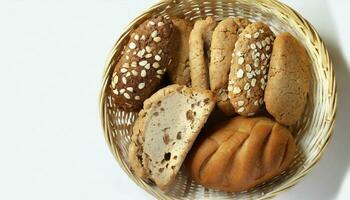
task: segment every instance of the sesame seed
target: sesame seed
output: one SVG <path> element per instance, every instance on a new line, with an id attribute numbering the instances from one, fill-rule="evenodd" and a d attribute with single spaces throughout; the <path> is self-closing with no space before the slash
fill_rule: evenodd
<path id="1" fill-rule="evenodd" d="M 155 55 L 155 59 L 156 61 L 160 61 L 161 59 L 161 57 L 159 55 Z"/>
<path id="2" fill-rule="evenodd" d="M 127 93 L 125 93 L 123 94 L 126 99 L 130 99 L 130 95 Z"/>
<path id="3" fill-rule="evenodd" d="M 145 35 L 142 35 L 140 39 L 141 40 L 145 41 L 143 40 L 147 39 L 145 37 Z"/>
<path id="4" fill-rule="evenodd" d="M 164 74 L 163 70 L 157 70 L 157 74 L 161 74 L 160 75 Z"/>
<path id="5" fill-rule="evenodd" d="M 251 67 L 250 64 L 246 64 L 245 67 L 246 71 L 250 72 L 251 71 Z"/>
<path id="6" fill-rule="evenodd" d="M 149 54 L 147 54 L 146 53 L 145 58 L 151 58 L 153 56 L 150 52 Z"/>
<path id="7" fill-rule="evenodd" d="M 267 80 L 267 75 L 264 75 L 264 79 Z"/>
<path id="8" fill-rule="evenodd" d="M 128 72 L 125 74 L 125 77 L 129 77 L 131 74 L 132 73 Z"/>
<path id="9" fill-rule="evenodd" d="M 126 73 L 128 70 L 125 68 L 121 68 L 120 71 L 122 73 Z"/>
<path id="10" fill-rule="evenodd" d="M 129 63 L 125 63 L 121 66 L 124 68 L 129 68 Z"/>
<path id="11" fill-rule="evenodd" d="M 127 87 L 126 90 L 130 91 L 128 92 L 133 92 L 133 88 L 132 87 Z"/>
<path id="12" fill-rule="evenodd" d="M 259 59 L 255 59 L 254 62 L 254 67 L 257 68 L 258 67 L 260 62 Z"/>
<path id="13" fill-rule="evenodd" d="M 160 50 L 159 49 L 158 54 L 161 54 L 162 52 L 162 50 Z"/>
<path id="14" fill-rule="evenodd" d="M 141 66 L 144 66 L 148 63 L 147 60 L 143 60 L 139 62 L 140 67 Z"/>
<path id="15" fill-rule="evenodd" d="M 150 21 L 149 20 L 148 25 L 153 25 L 151 26 L 155 25 L 155 22 L 151 21 Z"/>
<path id="16" fill-rule="evenodd" d="M 256 45 L 259 49 L 263 49 L 262 48 L 261 42 L 258 41 L 257 40 Z"/>
<path id="17" fill-rule="evenodd" d="M 253 74 L 248 72 L 247 74 L 247 78 L 250 79 L 253 77 Z"/>
<path id="18" fill-rule="evenodd" d="M 274 41 L 274 37 L 272 36 L 270 36 L 270 40 L 273 42 Z"/>
<path id="19" fill-rule="evenodd" d="M 270 50 L 270 46 L 268 46 L 270 45 L 266 46 L 266 51 L 269 51 Z"/>
<path id="20" fill-rule="evenodd" d="M 255 72 L 258 76 L 260 74 L 260 70 L 258 69 L 256 69 Z"/>
<path id="21" fill-rule="evenodd" d="M 128 49 L 127 48 L 126 53 L 129 53 L 130 51 L 130 49 Z"/>
<path id="22" fill-rule="evenodd" d="M 244 87 L 244 90 L 249 90 L 250 88 L 250 84 L 248 83 L 246 83 Z"/>
<path id="23" fill-rule="evenodd" d="M 251 50 L 252 49 L 256 49 L 256 45 L 254 43 L 250 45 Z"/>
<path id="24" fill-rule="evenodd" d="M 261 60 L 264 60 L 266 58 L 264 53 L 262 53 L 261 56 Z"/>
<path id="25" fill-rule="evenodd" d="M 158 22 L 157 26 L 158 24 L 158 28 L 159 27 L 163 26 L 165 24 L 162 22 Z"/>
<path id="26" fill-rule="evenodd" d="M 255 39 L 259 37 L 259 32 L 255 32 L 257 33 L 254 33 L 254 37 Z"/>
<path id="27" fill-rule="evenodd" d="M 150 53 L 152 51 L 151 47 L 147 46 L 145 48 L 148 53 Z"/>
<path id="28" fill-rule="evenodd" d="M 256 58 L 255 59 L 260 57 L 260 53 L 258 52 L 254 55 L 256 55 Z"/>
<path id="29" fill-rule="evenodd" d="M 113 92 L 114 94 L 119 95 L 118 89 L 114 89 Z"/>
<path id="30" fill-rule="evenodd" d="M 235 53 L 237 57 L 243 56 L 243 54 L 239 51 L 238 51 Z"/>
<path id="31" fill-rule="evenodd" d="M 136 100 L 140 100 L 140 96 L 135 96 L 134 99 Z"/>
<path id="32" fill-rule="evenodd" d="M 244 105 L 244 101 L 241 100 L 237 102 L 237 105 L 241 107 L 242 106 Z"/>
<path id="33" fill-rule="evenodd" d="M 254 103 L 254 105 L 256 105 L 257 107 L 258 103 L 258 101 L 257 99 Z"/>
<path id="34" fill-rule="evenodd" d="M 264 48 L 266 45 L 266 43 L 263 39 L 261 43 Z"/>
<path id="35" fill-rule="evenodd" d="M 126 60 L 129 60 L 129 56 L 127 54 L 126 56 Z"/>
<path id="36" fill-rule="evenodd" d="M 267 70 L 265 68 L 263 71 L 264 76 L 267 72 Z"/>
<path id="37" fill-rule="evenodd" d="M 233 91 L 233 86 L 231 85 L 228 86 L 228 91 Z"/>
<path id="38" fill-rule="evenodd" d="M 261 32 L 259 33 L 264 33 L 264 30 L 262 29 L 258 30 Z"/>
<path id="39" fill-rule="evenodd" d="M 122 77 L 122 80 L 123 84 L 127 84 L 127 82 L 126 77 Z"/>
<path id="40" fill-rule="evenodd" d="M 241 91 L 242 90 L 238 87 L 236 86 L 234 87 L 232 92 L 235 94 L 239 94 Z"/>
<path id="41" fill-rule="evenodd" d="M 135 70 L 133 70 L 131 71 L 132 75 L 137 76 L 138 74 L 139 73 Z"/>
<path id="42" fill-rule="evenodd" d="M 145 83 L 142 82 L 138 84 L 138 89 L 143 89 L 145 87 Z"/>
<path id="43" fill-rule="evenodd" d="M 145 69 L 149 70 L 150 68 L 150 63 L 148 63 L 144 66 L 145 68 Z"/>
<path id="44" fill-rule="evenodd" d="M 268 37 L 266 37 L 265 40 L 267 44 L 270 44 L 270 38 Z"/>
<path id="45" fill-rule="evenodd" d="M 251 35 L 250 34 L 246 34 L 243 36 L 250 39 L 251 37 Z"/>
<path id="46" fill-rule="evenodd" d="M 138 53 L 135 51 L 133 51 L 133 55 L 136 55 Z"/>
<path id="47" fill-rule="evenodd" d="M 134 37 L 135 40 L 139 40 L 139 35 L 137 33 Z"/>
<path id="48" fill-rule="evenodd" d="M 125 91 L 125 89 L 123 88 L 121 89 L 120 90 L 120 94 L 123 94 Z"/>
<path id="49" fill-rule="evenodd" d="M 244 107 L 241 107 L 236 111 L 240 113 L 244 111 Z"/>
<path id="50" fill-rule="evenodd" d="M 160 67 L 159 63 L 158 62 L 154 62 L 152 65 L 152 67 L 156 69 Z"/>
<path id="51" fill-rule="evenodd" d="M 131 67 L 137 67 L 137 63 L 138 62 L 134 61 L 131 63 Z"/>
<path id="52" fill-rule="evenodd" d="M 239 69 L 236 73 L 237 78 L 242 78 L 244 74 L 244 71 L 241 69 Z"/>
<path id="53" fill-rule="evenodd" d="M 256 84 L 256 79 L 254 77 L 251 81 L 251 85 L 253 88 Z"/>
<path id="54" fill-rule="evenodd" d="M 155 32 L 154 30 L 151 34 L 151 37 L 154 38 L 156 37 L 158 33 L 156 29 Z"/>
<path id="55" fill-rule="evenodd" d="M 153 41 L 157 42 L 157 43 L 161 41 L 161 38 L 160 37 L 157 37 L 153 38 Z"/>
<path id="56" fill-rule="evenodd" d="M 142 69 L 144 70 L 142 70 L 140 75 L 142 76 L 140 77 L 146 77 L 146 70 Z"/>
<path id="57" fill-rule="evenodd" d="M 136 44 L 133 42 L 132 41 L 129 45 L 130 50 L 131 49 L 135 49 L 136 48 Z"/>
<path id="58" fill-rule="evenodd" d="M 160 75 L 156 75 L 157 78 L 160 79 L 161 79 L 161 76 Z"/>
<path id="59" fill-rule="evenodd" d="M 263 78 L 262 77 L 260 81 L 261 83 L 262 84 L 264 85 L 265 83 L 265 79 Z"/>
<path id="60" fill-rule="evenodd" d="M 117 75 L 113 77 L 113 81 L 111 82 L 114 82 L 116 85 L 118 82 L 118 76 Z"/>
<path id="61" fill-rule="evenodd" d="M 260 98 L 259 100 L 259 104 L 263 104 L 263 98 Z"/>
<path id="62" fill-rule="evenodd" d="M 145 52 L 145 49 L 141 49 L 143 50 L 138 51 L 137 56 L 141 58 L 142 58 Z"/>

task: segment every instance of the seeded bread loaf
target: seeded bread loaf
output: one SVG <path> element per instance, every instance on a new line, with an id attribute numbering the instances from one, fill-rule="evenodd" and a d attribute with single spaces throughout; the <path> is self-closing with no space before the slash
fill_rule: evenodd
<path id="1" fill-rule="evenodd" d="M 257 185 L 269 180 L 278 175 L 287 169 L 293 160 L 296 149 L 296 144 L 289 130 L 281 125 L 265 117 L 246 118 L 244 117 L 237 117 L 230 120 L 218 124 L 202 134 L 206 137 L 198 139 L 190 152 L 186 163 L 189 169 L 191 175 L 197 183 L 201 184 L 207 188 L 217 189 L 229 192 L 238 192 L 253 188 Z"/>
<path id="2" fill-rule="evenodd" d="M 116 65 L 111 82 L 111 86 L 117 105 L 125 110 L 132 110 L 136 111 L 141 109 L 144 100 L 154 93 L 158 87 L 166 69 L 172 61 L 169 52 L 171 48 L 169 44 L 173 36 L 173 25 L 170 20 L 160 17 L 154 17 L 145 21 L 130 34 L 130 38 L 122 53 L 122 56 Z"/>
<path id="3" fill-rule="evenodd" d="M 272 44 L 274 40 L 274 35 L 267 25 L 260 22 L 256 22 L 247 26 L 240 35 L 236 43 L 232 59 L 228 88 L 230 101 L 237 113 L 244 116 L 251 116 L 258 112 L 260 107 L 263 103 L 264 91 L 267 80 L 267 76 L 272 48 Z"/>
<path id="4" fill-rule="evenodd" d="M 174 30 L 176 35 L 176 39 L 173 43 L 174 55 L 174 60 L 167 70 L 167 72 L 170 78 L 171 83 L 183 85 L 190 86 L 191 82 L 190 72 L 189 59 L 189 36 L 191 31 L 193 27 L 192 23 L 184 19 L 174 18 L 172 21 L 174 25 Z"/>
<path id="5" fill-rule="evenodd" d="M 189 88 L 185 86 L 175 85 L 171 85 L 158 91 L 145 101 L 143 109 L 141 110 L 135 123 L 133 129 L 132 141 L 129 147 L 129 162 L 136 175 L 146 180 L 149 179 L 156 183 L 163 191 L 173 181 L 194 141 L 207 120 L 208 117 L 215 105 L 215 99 L 211 92 L 207 90 L 195 89 Z"/>
<path id="6" fill-rule="evenodd" d="M 235 113 L 233 108 L 229 100 L 228 95 L 227 89 L 228 83 L 228 78 L 230 70 L 230 65 L 232 57 L 232 53 L 234 49 L 238 36 L 239 29 L 245 28 L 247 20 L 239 18 L 226 18 L 218 24 L 214 31 L 212 37 L 211 48 L 211 58 L 210 60 L 209 71 L 210 89 L 216 94 L 217 98 L 217 107 L 227 115 L 231 115 Z M 239 25 L 235 23 L 238 21 Z"/>
<path id="7" fill-rule="evenodd" d="M 264 98 L 267 111 L 279 122 L 285 125 L 291 125 L 297 122 L 303 114 L 307 100 L 307 96 L 309 91 L 311 75 L 310 76 L 311 61 L 303 45 L 289 33 L 284 32 L 277 36 L 273 48 L 268 77 L 268 82 L 267 84 Z"/>
<path id="8" fill-rule="evenodd" d="M 200 20 L 196 21 L 192 30 L 190 34 L 189 43 L 189 52 L 190 70 L 192 85 L 192 87 L 205 89 L 209 89 L 209 76 L 208 67 L 210 59 L 210 49 L 212 33 L 216 25 L 216 20 L 212 17 L 208 17 L 204 20 Z"/>

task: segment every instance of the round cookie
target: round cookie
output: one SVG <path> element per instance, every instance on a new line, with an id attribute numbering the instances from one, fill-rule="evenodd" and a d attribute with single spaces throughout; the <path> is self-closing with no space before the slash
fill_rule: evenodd
<path id="1" fill-rule="evenodd" d="M 228 88 L 230 101 L 237 113 L 244 116 L 251 116 L 258 112 L 263 103 L 264 91 L 266 86 L 269 64 L 272 48 L 272 44 L 274 40 L 274 35 L 273 33 L 266 24 L 259 22 L 255 22 L 255 23 L 248 25 L 241 33 L 236 43 L 232 56 L 231 71 L 230 69 Z"/>
<path id="2" fill-rule="evenodd" d="M 291 125 L 297 122 L 303 114 L 307 100 L 307 96 L 309 91 L 311 75 L 310 74 L 310 69 L 311 61 L 303 45 L 289 33 L 285 32 L 277 36 L 273 47 L 267 84 L 264 99 L 267 111 L 280 123 L 286 125 Z"/>

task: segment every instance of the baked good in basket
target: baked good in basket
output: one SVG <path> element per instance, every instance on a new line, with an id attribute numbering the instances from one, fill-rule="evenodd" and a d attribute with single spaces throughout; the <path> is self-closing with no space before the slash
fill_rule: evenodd
<path id="1" fill-rule="evenodd" d="M 279 122 L 286 125 L 293 125 L 300 119 L 305 109 L 310 86 L 311 78 L 310 72 L 311 64 L 310 58 L 303 45 L 293 36 L 289 33 L 285 32 L 278 35 L 273 46 L 273 48 L 265 95 L 264 99 L 267 111 Z"/>
<path id="2" fill-rule="evenodd" d="M 207 120 L 208 117 L 215 105 L 215 100 L 213 95 L 209 90 L 194 89 L 174 84 L 161 89 L 145 101 L 143 109 L 140 112 L 133 128 L 132 140 L 129 147 L 129 162 L 136 175 L 146 180 L 149 179 L 156 183 L 161 189 L 165 189 L 174 179 L 194 141 Z"/>
<path id="3" fill-rule="evenodd" d="M 195 181 L 208 188 L 212 188 L 232 192 L 243 191 L 249 189 L 278 175 L 289 167 L 295 154 L 296 146 L 294 139 L 288 129 L 266 117 L 257 117 L 253 118 L 237 117 L 230 120 L 218 124 L 212 129 L 206 132 L 204 137 L 200 141 L 196 141 L 195 147 L 191 150 L 189 159 L 187 163 L 191 175 Z"/>
<path id="4" fill-rule="evenodd" d="M 169 45 L 172 40 L 173 35 L 173 25 L 170 20 L 162 17 L 154 17 L 145 21 L 130 34 L 130 38 L 122 53 L 123 54 L 116 65 L 112 76 L 111 87 L 113 95 L 119 107 L 125 110 L 131 110 L 136 111 L 141 109 L 144 100 L 154 93 L 158 88 L 167 67 L 171 64 L 170 53 L 171 46 Z"/>
<path id="5" fill-rule="evenodd" d="M 258 112 L 263 102 L 265 85 L 266 86 L 270 57 L 272 49 L 272 44 L 274 40 L 274 35 L 270 29 L 266 24 L 260 22 L 256 22 L 247 26 L 240 35 L 236 43 L 229 76 L 229 83 L 228 88 L 230 101 L 237 113 L 244 116 L 251 116 Z"/>

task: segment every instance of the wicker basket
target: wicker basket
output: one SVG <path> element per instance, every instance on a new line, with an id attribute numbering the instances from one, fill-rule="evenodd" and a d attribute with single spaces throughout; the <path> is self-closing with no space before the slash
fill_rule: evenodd
<path id="1" fill-rule="evenodd" d="M 250 0 L 175 0 L 171 1 L 163 1 L 155 5 L 131 22 L 115 45 L 107 61 L 100 101 L 101 117 L 106 140 L 113 154 L 120 165 L 133 181 L 145 190 L 157 198 L 162 199 L 230 199 L 234 198 L 251 199 L 264 199 L 271 198 L 294 185 L 304 176 L 308 173 L 319 160 L 329 141 L 334 124 L 337 98 L 334 71 L 327 50 L 316 31 L 303 17 L 287 6 L 274 0 L 260 0 L 256 1 Z M 181 169 L 174 184 L 169 191 L 163 192 L 156 187 L 148 184 L 133 175 L 128 167 L 127 156 L 128 146 L 130 139 L 132 125 L 137 113 L 128 113 L 117 109 L 114 100 L 110 94 L 109 84 L 114 67 L 119 58 L 122 47 L 127 41 L 129 32 L 136 26 L 152 15 L 177 16 L 190 20 L 194 20 L 211 15 L 218 20 L 231 16 L 239 16 L 247 18 L 253 21 L 261 21 L 267 23 L 275 33 L 288 31 L 298 38 L 306 47 L 313 63 L 312 70 L 312 83 L 306 111 L 303 117 L 295 126 L 291 127 L 294 132 L 298 147 L 298 152 L 290 170 L 278 177 L 251 190 L 238 193 L 227 193 L 204 188 L 193 181 L 185 174 L 185 170 Z"/>

